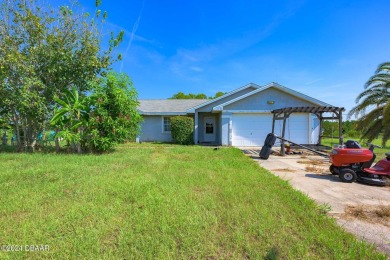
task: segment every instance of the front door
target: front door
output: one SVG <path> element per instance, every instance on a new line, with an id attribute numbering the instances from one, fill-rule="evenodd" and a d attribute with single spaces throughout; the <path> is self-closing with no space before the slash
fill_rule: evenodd
<path id="1" fill-rule="evenodd" d="M 204 141 L 207 142 L 215 142 L 216 136 L 215 131 L 216 133 L 215 121 L 215 117 L 205 117 L 204 120 Z"/>

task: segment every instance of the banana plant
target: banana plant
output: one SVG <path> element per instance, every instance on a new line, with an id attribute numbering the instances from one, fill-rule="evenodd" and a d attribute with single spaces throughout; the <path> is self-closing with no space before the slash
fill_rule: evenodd
<path id="1" fill-rule="evenodd" d="M 70 90 L 66 90 L 61 97 L 56 96 L 54 99 L 58 108 L 54 113 L 54 115 L 50 124 L 61 130 L 56 137 L 61 137 L 65 139 L 77 152 L 81 152 L 80 140 L 81 140 L 82 129 L 87 125 L 89 108 L 88 103 L 88 99 L 80 97 L 78 90 L 74 87 Z"/>

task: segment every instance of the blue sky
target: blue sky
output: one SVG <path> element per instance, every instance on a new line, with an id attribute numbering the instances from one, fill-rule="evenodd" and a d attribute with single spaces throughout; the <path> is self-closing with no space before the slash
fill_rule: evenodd
<path id="1" fill-rule="evenodd" d="M 261 1 L 257 0 L 223 1 L 133 0 L 135 1 L 104 0 L 101 9 L 107 11 L 109 16 L 105 29 L 117 32 L 125 29 L 125 40 L 118 50 L 124 55 L 123 63 L 116 64 L 114 68 L 129 74 L 132 79 L 141 99 L 167 98 L 178 92 L 204 93 L 210 96 L 219 91 L 228 92 L 251 82 L 261 85 L 271 82 L 275 82 L 336 106 L 343 106 L 348 110 L 354 105 L 357 94 L 363 90 L 364 84 L 381 62 L 390 61 L 390 29 L 387 24 L 390 11 L 390 0 L 360 1 L 314 1 Z M 80 0 L 86 11 L 94 10 L 94 0 Z"/>

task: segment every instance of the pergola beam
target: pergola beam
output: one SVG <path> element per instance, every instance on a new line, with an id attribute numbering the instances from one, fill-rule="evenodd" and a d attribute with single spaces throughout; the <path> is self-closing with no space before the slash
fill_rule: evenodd
<path id="1" fill-rule="evenodd" d="M 318 117 L 319 121 L 320 132 L 322 128 L 322 121 L 331 119 L 333 120 L 338 119 L 339 127 L 339 144 L 343 144 L 342 129 L 342 112 L 346 110 L 342 107 L 322 106 L 314 106 L 312 107 L 309 106 L 305 107 L 289 107 L 278 109 L 271 111 L 273 115 L 272 133 L 274 133 L 275 127 L 275 120 L 283 120 L 282 136 L 283 140 L 285 137 L 286 119 L 293 113 L 310 113 L 314 114 Z M 323 117 L 323 113 L 332 113 L 336 116 L 330 117 Z M 284 142 L 282 139 L 281 146 L 281 153 L 284 157 Z M 319 135 L 318 145 L 321 145 L 321 131 Z"/>

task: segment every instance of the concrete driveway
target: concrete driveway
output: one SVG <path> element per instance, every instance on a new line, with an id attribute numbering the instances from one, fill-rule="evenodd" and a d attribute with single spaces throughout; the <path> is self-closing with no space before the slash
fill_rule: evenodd
<path id="1" fill-rule="evenodd" d="M 371 206 L 390 205 L 390 187 L 379 187 L 355 183 L 345 183 L 341 182 L 338 176 L 331 175 L 329 171 L 329 160 L 316 155 L 288 155 L 284 157 L 275 155 L 271 155 L 267 161 L 259 158 L 259 149 L 251 149 L 241 148 L 244 153 L 254 159 L 262 167 L 283 179 L 288 181 L 294 188 L 306 194 L 320 204 L 325 204 L 331 207 L 330 213 L 343 228 L 361 238 L 373 243 L 390 257 L 390 223 L 374 223 L 346 217 L 345 210 L 350 206 Z"/>

